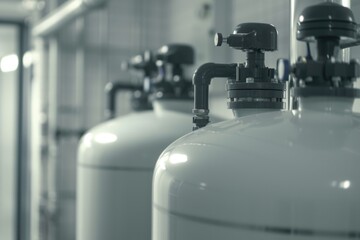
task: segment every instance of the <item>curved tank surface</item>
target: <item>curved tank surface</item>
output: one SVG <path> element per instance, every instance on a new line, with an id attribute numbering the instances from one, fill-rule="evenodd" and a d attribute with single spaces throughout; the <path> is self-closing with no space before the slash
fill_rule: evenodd
<path id="1" fill-rule="evenodd" d="M 154 176 L 153 189 L 154 228 L 153 240 L 174 239 L 180 240 L 191 239 L 267 239 L 336 239 L 360 238 L 360 176 L 358 172 L 360 165 L 360 116 L 351 113 L 352 102 L 347 99 L 315 98 L 299 102 L 299 111 L 265 113 L 217 123 L 191 133 L 175 142 L 163 152 L 157 163 Z"/>
<path id="2" fill-rule="evenodd" d="M 121 239 L 125 236 L 129 239 L 149 239 L 151 235 L 151 181 L 156 160 L 164 148 L 175 139 L 191 130 L 191 115 L 179 111 L 160 110 L 158 105 L 155 111 L 146 111 L 127 115 L 104 123 L 94 128 L 83 137 L 79 147 L 78 168 L 78 203 L 78 214 L 83 221 L 78 220 L 78 239 Z M 177 102 L 179 108 L 191 109 L 192 101 Z"/>

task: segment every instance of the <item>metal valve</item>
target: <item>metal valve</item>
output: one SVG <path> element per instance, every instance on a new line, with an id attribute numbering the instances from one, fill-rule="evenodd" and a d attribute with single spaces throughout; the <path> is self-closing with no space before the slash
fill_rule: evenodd
<path id="1" fill-rule="evenodd" d="M 296 36 L 298 40 L 308 42 L 315 40 L 317 48 L 317 54 L 316 59 L 309 57 L 303 58 L 299 58 L 297 62 L 292 65 L 291 69 L 291 73 L 293 77 L 294 86 L 292 90 L 292 95 L 296 98 L 302 96 L 321 96 L 352 97 L 360 97 L 360 89 L 353 88 L 353 83 L 360 75 L 360 65 L 357 61 L 351 60 L 350 62 L 332 61 L 337 58 L 340 48 L 344 48 L 356 45 L 358 29 L 352 10 L 336 3 L 330 2 L 325 2 L 310 6 L 304 9 L 299 18 L 297 26 Z M 354 42 L 342 43 L 343 38 Z"/>
<path id="2" fill-rule="evenodd" d="M 194 103 L 193 116 L 194 130 L 204 127 L 210 122 L 209 117 L 209 105 L 208 107 L 209 87 L 210 83 L 213 78 L 227 78 L 226 89 L 228 93 L 228 108 L 235 110 L 238 109 L 254 108 L 283 109 L 284 84 L 274 79 L 275 70 L 265 66 L 265 55 L 264 51 L 273 51 L 277 50 L 277 30 L 273 25 L 261 23 L 243 23 L 236 26 L 234 32 L 227 37 L 223 37 L 222 33 L 216 33 L 214 37 L 214 42 L 215 46 L 221 46 L 225 42 L 231 47 L 246 52 L 247 58 L 245 64 L 231 63 L 233 64 L 206 63 L 200 66 L 193 75 L 194 93 Z"/>

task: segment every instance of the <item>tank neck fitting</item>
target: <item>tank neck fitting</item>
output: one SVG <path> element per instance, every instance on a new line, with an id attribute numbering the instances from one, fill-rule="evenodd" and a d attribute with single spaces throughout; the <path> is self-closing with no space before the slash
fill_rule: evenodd
<path id="1" fill-rule="evenodd" d="M 275 51 L 277 48 L 277 32 L 275 27 L 269 24 L 259 23 L 244 23 L 238 25 L 232 34 L 225 38 L 220 32 L 215 35 L 214 42 L 216 46 L 220 46 L 225 42 L 232 48 L 246 52 L 247 56 L 247 61 L 243 64 L 225 64 L 207 63 L 199 67 L 195 72 L 193 78 L 194 89 L 195 91 L 194 98 L 193 121 L 195 125 L 194 130 L 205 126 L 209 123 L 208 94 L 209 85 L 212 78 L 227 78 L 226 89 L 228 93 L 228 108 L 235 110 L 238 109 L 283 109 L 284 105 L 283 99 L 284 95 L 285 85 L 274 78 L 275 70 L 265 66 L 265 56 L 264 51 Z"/>
<path id="2" fill-rule="evenodd" d="M 258 50 L 259 51 L 250 51 L 246 52 L 247 56 L 247 61 L 246 59 L 245 67 L 250 68 L 264 68 L 265 66 L 265 57 L 263 52 Z"/>
<path id="3" fill-rule="evenodd" d="M 337 59 L 336 58 L 338 55 L 340 47 L 339 46 L 340 42 L 340 38 L 336 37 L 318 37 L 317 40 L 317 52 L 318 60 L 324 61 L 329 60 L 330 60 L 333 58 Z"/>
<path id="4" fill-rule="evenodd" d="M 345 62 L 340 62 L 336 60 L 340 48 L 344 48 L 341 39 L 356 39 L 357 25 L 351 10 L 338 4 L 330 2 L 318 4 L 305 8 L 299 18 L 297 32 L 297 39 L 308 43 L 315 39 L 317 44 L 317 59 L 301 57 L 292 67 L 291 72 L 293 76 L 293 88 L 291 92 L 293 97 L 329 96 L 338 97 L 360 97 L 360 89 L 353 89 L 353 83 L 360 74 L 360 64 L 355 60 L 351 60 L 349 63 Z"/>

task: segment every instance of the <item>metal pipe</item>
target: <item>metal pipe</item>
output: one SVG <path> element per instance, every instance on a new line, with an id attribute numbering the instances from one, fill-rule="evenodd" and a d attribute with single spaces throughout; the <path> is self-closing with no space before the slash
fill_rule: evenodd
<path id="1" fill-rule="evenodd" d="M 31 216 L 30 239 L 35 240 L 40 239 L 40 212 L 41 198 L 43 191 L 44 193 L 43 187 L 46 182 L 41 178 L 45 176 L 42 171 L 43 167 L 43 158 L 44 152 L 42 152 L 42 134 L 41 127 L 43 119 L 42 118 L 42 111 L 45 100 L 46 102 L 45 93 L 48 92 L 44 90 L 45 72 L 44 64 L 45 58 L 45 44 L 43 39 L 39 38 L 34 41 L 34 47 L 36 54 L 34 69 L 34 78 L 31 87 L 31 115 L 31 125 L 30 129 L 31 141 L 31 192 L 31 210 L 30 214 Z"/>
<path id="2" fill-rule="evenodd" d="M 88 12 L 94 8 L 99 6 L 106 2 L 106 0 L 69 0 L 63 4 L 53 11 L 48 15 L 34 27 L 32 32 L 33 36 L 38 37 L 44 37 L 48 36 L 57 32 L 65 26 L 77 18 L 84 15 Z"/>
<path id="3" fill-rule="evenodd" d="M 209 119 L 208 112 L 209 114 L 208 103 L 209 87 L 210 83 L 213 78 L 236 78 L 236 70 L 237 64 L 224 64 L 210 63 L 206 63 L 199 67 L 195 72 L 193 76 L 194 94 L 194 107 L 193 112 L 194 116 L 193 121 L 195 125 L 194 130 L 205 126 L 209 123 Z"/>
<path id="4" fill-rule="evenodd" d="M 111 119 L 115 117 L 116 105 L 116 99 L 117 93 L 121 92 L 122 91 L 129 91 L 142 90 L 142 86 L 136 86 L 131 84 L 118 82 L 110 82 L 106 84 L 105 89 L 106 97 L 107 99 L 105 112 L 105 116 L 107 120 Z"/>
<path id="5" fill-rule="evenodd" d="M 73 131 L 81 134 L 81 133 L 85 127 L 85 119 L 86 115 L 84 110 L 85 106 L 85 98 L 84 100 L 86 86 L 85 75 L 86 70 L 85 65 L 85 45 L 83 44 L 85 41 L 85 36 L 84 31 L 85 21 L 84 17 L 76 19 L 76 28 L 77 38 L 75 58 L 76 63 L 75 76 L 75 81 L 74 85 L 75 89 L 75 104 L 77 111 L 76 120 L 76 124 L 75 126 L 78 131 Z"/>
<path id="6" fill-rule="evenodd" d="M 58 185 L 57 181 L 58 177 L 57 161 L 58 151 L 57 144 L 56 133 L 58 126 L 58 91 L 59 75 L 58 71 L 59 67 L 59 44 L 57 38 L 51 38 L 49 42 L 49 82 L 48 89 L 49 97 L 48 102 L 49 106 L 48 111 L 48 133 L 49 149 L 48 156 L 47 183 L 47 214 L 49 214 L 49 219 L 47 219 L 47 223 L 49 228 L 48 236 L 43 236 L 47 239 L 56 239 L 58 229 L 57 228 L 57 220 L 56 216 L 58 209 L 58 195 Z"/>

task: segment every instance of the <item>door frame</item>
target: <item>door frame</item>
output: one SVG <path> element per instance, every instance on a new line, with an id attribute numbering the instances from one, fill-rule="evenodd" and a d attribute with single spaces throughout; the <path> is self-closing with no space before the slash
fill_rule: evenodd
<path id="1" fill-rule="evenodd" d="M 29 29 L 27 24 L 23 21 L 16 21 L 0 19 L 0 25 L 10 25 L 16 27 L 18 32 L 17 47 L 17 53 L 19 60 L 17 79 L 18 83 L 17 96 L 17 125 L 16 148 L 16 166 L 15 173 L 16 189 L 15 202 L 16 200 L 15 209 L 15 231 L 14 235 L 16 240 L 26 240 L 30 239 L 30 194 L 31 190 L 30 159 L 29 149 L 30 143 L 30 135 L 29 131 L 31 102 L 30 94 L 31 80 L 31 68 L 25 76 L 25 73 L 23 63 L 23 56 L 28 48 L 29 38 Z"/>

